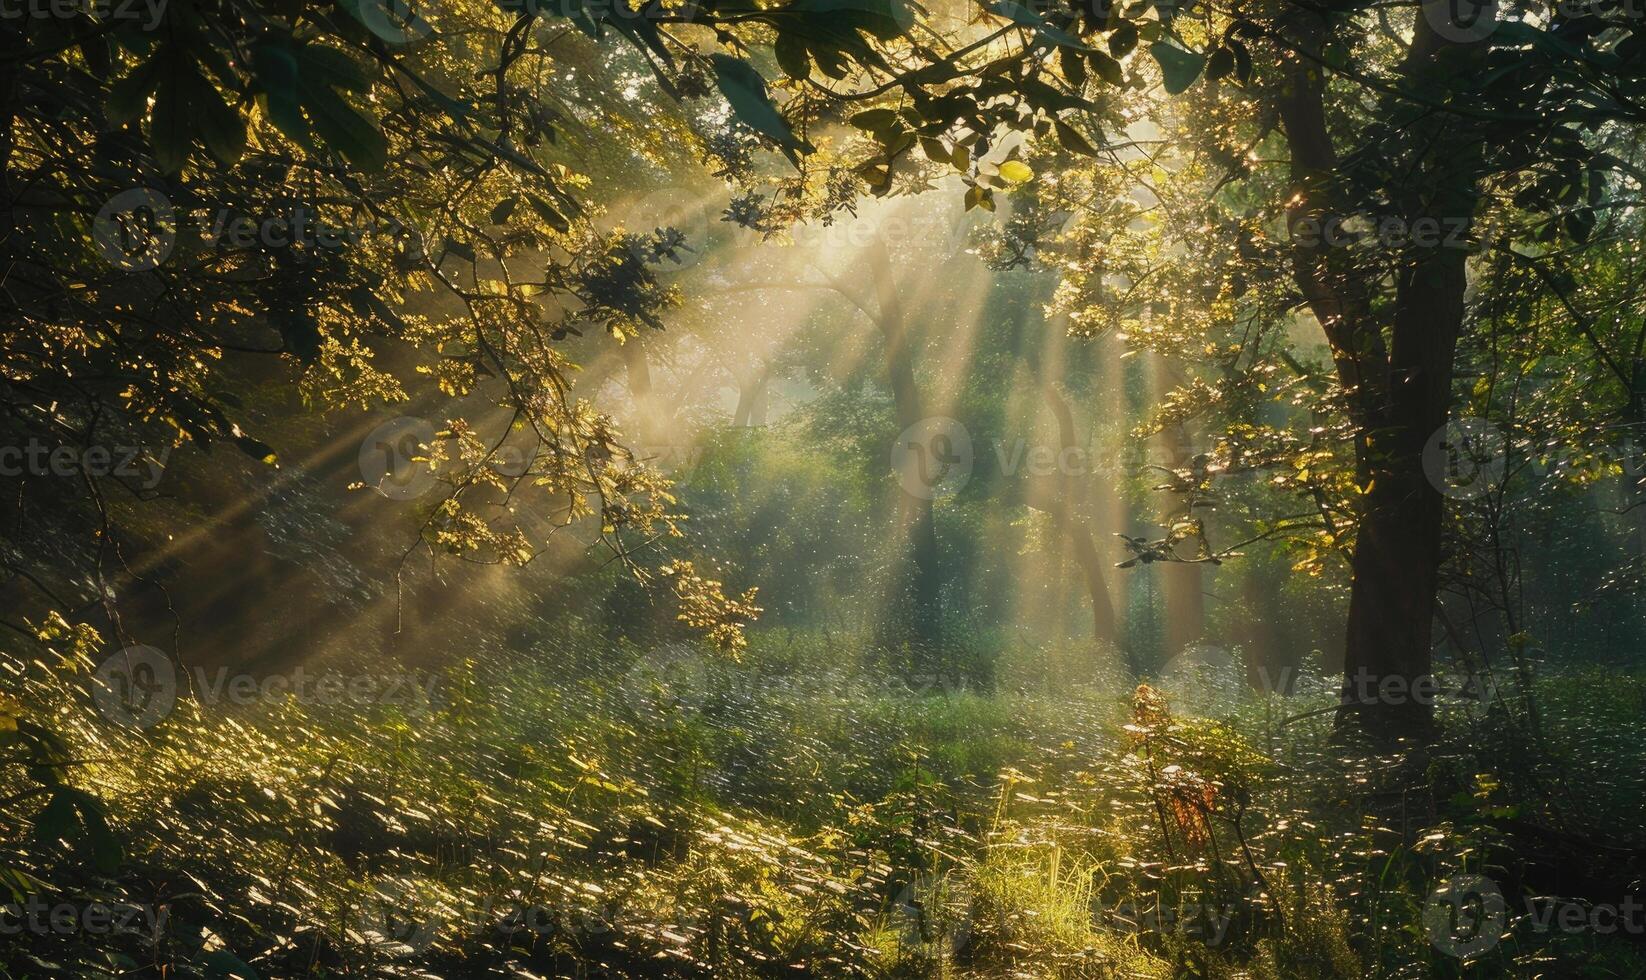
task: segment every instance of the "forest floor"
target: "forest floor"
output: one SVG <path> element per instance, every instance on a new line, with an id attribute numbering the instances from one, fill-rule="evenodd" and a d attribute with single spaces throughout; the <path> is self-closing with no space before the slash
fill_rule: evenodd
<path id="1" fill-rule="evenodd" d="M 1641 677 L 1562 676 L 1442 708 L 1445 736 L 1427 750 L 1382 758 L 1333 747 L 1327 694 L 1259 697 L 1227 677 L 1177 678 L 1179 690 L 1090 681 L 1090 670 L 1006 669 L 990 691 L 908 683 L 828 657 L 824 643 L 797 649 L 759 636 L 743 664 L 714 663 L 693 651 L 574 643 L 513 663 L 472 663 L 408 679 L 404 695 L 360 705 L 344 694 L 229 698 L 220 682 L 146 732 L 112 726 L 86 694 L 85 664 L 36 665 L 32 703 L 53 706 L 22 726 L 49 724 L 65 754 L 63 793 L 48 792 L 31 838 L 19 799 L 42 773 L 10 766 L 0 784 L 8 839 L 0 858 L 13 897 L 0 976 L 335 977 L 1211 977 L 1646 976 L 1639 816 L 1646 797 L 1646 754 L 1636 734 L 1646 689 Z"/>

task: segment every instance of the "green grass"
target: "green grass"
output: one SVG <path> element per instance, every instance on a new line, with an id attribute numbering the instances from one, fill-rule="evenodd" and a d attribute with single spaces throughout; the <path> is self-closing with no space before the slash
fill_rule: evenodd
<path id="1" fill-rule="evenodd" d="M 762 662 L 635 680 L 638 651 L 617 649 L 606 666 L 569 675 L 551 663 L 482 663 L 451 668 L 436 701 L 360 711 L 275 703 L 236 709 L 187 705 L 149 734 L 118 730 L 95 715 L 75 662 L 22 667 L 17 688 L 25 719 L 55 731 L 73 761 L 60 772 L 97 798 L 124 853 L 109 874 L 92 868 L 89 828 L 69 828 L 58 843 L 31 837 L 44 797 L 10 799 L 0 866 L 28 873 L 58 903 L 121 902 L 167 909 L 161 937 L 23 934 L 0 958 L 0 977 L 132 975 L 164 966 L 172 975 L 347 976 L 617 976 L 1104 977 L 1538 976 L 1552 954 L 1604 976 L 1638 975 L 1644 961 L 1627 937 L 1540 934 L 1518 914 L 1505 924 L 1509 937 L 1468 964 L 1437 951 L 1424 931 L 1423 906 L 1434 886 L 1457 872 L 1495 872 L 1514 852 L 1493 828 L 1512 787 L 1581 776 L 1594 827 L 1641 805 L 1637 745 L 1605 752 L 1607 727 L 1634 715 L 1639 680 L 1552 679 L 1539 691 L 1547 750 L 1515 759 L 1476 753 L 1484 729 L 1513 722 L 1474 710 L 1452 715 L 1451 735 L 1418 764 L 1344 755 L 1330 744 L 1324 719 L 1281 725 L 1313 702 L 1249 697 L 1216 723 L 1178 715 L 1135 716 L 1131 690 L 909 692 L 854 667 L 842 683 L 801 683 L 803 662 Z M 30 773 L 5 766 L 0 799 L 29 791 Z M 1521 806 L 1516 820 L 1549 816 Z"/>

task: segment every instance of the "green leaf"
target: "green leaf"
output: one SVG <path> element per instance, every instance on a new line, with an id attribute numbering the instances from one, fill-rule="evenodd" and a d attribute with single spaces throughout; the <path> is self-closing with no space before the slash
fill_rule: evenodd
<path id="1" fill-rule="evenodd" d="M 106 103 L 106 112 L 109 123 L 116 126 L 124 125 L 141 117 L 147 108 L 147 100 L 159 82 L 159 57 L 151 57 L 111 86 Z"/>
<path id="2" fill-rule="evenodd" d="M 36 816 L 34 822 L 34 833 L 37 840 L 43 843 L 54 843 L 71 839 L 76 833 L 78 826 L 77 812 L 68 789 L 58 789 Z"/>
<path id="3" fill-rule="evenodd" d="M 297 356 L 303 364 L 312 364 L 317 360 L 323 344 L 323 338 L 317 322 L 313 317 L 300 312 L 282 312 L 274 318 L 287 352 Z"/>
<path id="4" fill-rule="evenodd" d="M 1582 208 L 1565 215 L 1565 224 L 1568 232 L 1574 240 L 1580 244 L 1587 242 L 1596 227 L 1596 214 L 1591 208 Z"/>
<path id="5" fill-rule="evenodd" d="M 765 79 L 753 68 L 738 58 L 718 53 L 710 57 L 716 71 L 718 86 L 740 121 L 777 144 L 794 161 L 798 163 L 798 153 L 814 153 L 815 147 L 797 138 L 769 96 Z"/>
<path id="6" fill-rule="evenodd" d="M 1097 156 L 1098 152 L 1085 137 L 1071 126 L 1060 120 L 1054 120 L 1055 129 L 1060 143 L 1065 149 L 1078 154 L 1089 156 Z"/>
<path id="7" fill-rule="evenodd" d="M 257 439 L 242 435 L 236 435 L 234 441 L 238 448 L 252 458 L 264 463 L 272 465 L 277 461 L 277 455 L 273 447 L 268 444 Z"/>
<path id="8" fill-rule="evenodd" d="M 979 207 L 991 212 L 995 211 L 993 192 L 987 188 L 973 185 L 968 191 L 965 197 L 965 204 L 967 212 Z"/>
<path id="9" fill-rule="evenodd" d="M 296 56 L 289 45 L 281 42 L 268 42 L 256 46 L 253 51 L 253 73 L 264 94 L 265 114 L 287 138 L 310 152 L 314 151 L 312 134 L 298 102 L 298 74 Z"/>
<path id="10" fill-rule="evenodd" d="M 57 789 L 35 819 L 34 832 L 36 839 L 43 843 L 71 842 L 101 873 L 112 874 L 117 871 L 123 858 L 123 849 L 109 827 L 97 798 L 81 790 L 65 786 Z"/>
<path id="11" fill-rule="evenodd" d="M 496 224 L 503 224 L 508 220 L 518 205 L 519 197 L 509 197 L 500 202 L 494 207 L 489 216 L 491 223 Z"/>
<path id="12" fill-rule="evenodd" d="M 414 12 L 404 0 L 339 0 L 339 5 L 358 21 L 387 43 L 395 45 L 408 45 L 431 36 L 434 32 L 433 27 Z"/>
<path id="13" fill-rule="evenodd" d="M 1235 57 L 1233 51 L 1227 47 L 1220 47 L 1211 54 L 1205 63 L 1205 77 L 1209 80 L 1218 80 L 1230 74 L 1235 66 Z"/>
<path id="14" fill-rule="evenodd" d="M 333 89 L 301 80 L 302 104 L 315 131 L 324 142 L 354 165 L 368 171 L 382 170 L 387 161 L 388 143 L 374 121 L 354 109 Z"/>
<path id="15" fill-rule="evenodd" d="M 779 34 L 774 49 L 778 63 L 788 77 L 798 80 L 803 80 L 809 77 L 811 72 L 811 63 L 804 40 L 795 32 L 784 32 Z"/>
<path id="16" fill-rule="evenodd" d="M 1107 82 L 1112 85 L 1119 86 L 1124 83 L 1124 70 L 1119 61 L 1097 50 L 1091 50 L 1087 56 L 1089 61 L 1095 71 Z"/>
<path id="17" fill-rule="evenodd" d="M 570 223 L 564 216 L 547 201 L 534 194 L 527 194 L 527 202 L 538 215 L 555 230 L 562 233 L 569 231 Z"/>
<path id="18" fill-rule="evenodd" d="M 1122 21 L 1109 36 L 1108 46 L 1111 54 L 1116 58 L 1123 57 L 1135 49 L 1139 39 L 1138 28 L 1130 22 Z"/>
<path id="19" fill-rule="evenodd" d="M 1149 51 L 1161 68 L 1165 89 L 1169 95 L 1177 95 L 1188 89 L 1200 75 L 1205 61 L 1203 55 L 1183 49 L 1163 39 L 1151 45 Z"/>
<path id="20" fill-rule="evenodd" d="M 201 139 L 212 156 L 225 166 L 233 166 L 245 152 L 247 136 L 244 120 L 227 102 L 217 88 L 209 80 L 197 75 L 197 84 L 192 93 L 190 101 L 197 113 Z"/>
<path id="21" fill-rule="evenodd" d="M 83 791 L 73 790 L 75 804 L 80 816 L 93 865 L 103 874 L 115 874 L 124 858 L 123 848 L 106 821 L 101 802 L 95 797 Z"/>
<path id="22" fill-rule="evenodd" d="M 294 54 L 299 75 L 304 83 L 312 82 L 335 88 L 365 93 L 370 87 L 370 74 L 364 66 L 341 50 L 318 44 L 306 44 L 296 48 Z"/>
<path id="23" fill-rule="evenodd" d="M 817 32 L 822 38 L 843 30 L 847 32 L 862 30 L 883 41 L 891 41 L 903 35 L 914 25 L 914 14 L 909 4 L 902 0 L 798 0 L 782 10 L 788 14 L 802 15 L 810 32 Z M 864 45 L 861 53 L 871 53 Z"/>
<path id="24" fill-rule="evenodd" d="M 1252 76 L 1253 66 L 1247 46 L 1241 41 L 1237 39 L 1232 39 L 1227 43 L 1227 47 L 1231 52 L 1235 62 L 1234 69 L 1235 77 L 1243 84 L 1249 83 Z"/>
<path id="25" fill-rule="evenodd" d="M 849 122 L 855 127 L 873 132 L 880 132 L 891 128 L 899 119 L 898 113 L 894 110 L 887 108 L 878 108 L 860 112 L 850 117 Z"/>
<path id="26" fill-rule="evenodd" d="M 157 58 L 159 78 L 149 122 L 149 139 L 156 161 L 164 172 L 175 174 L 181 170 L 190 155 L 196 122 L 191 108 L 200 86 L 208 85 L 190 58 L 169 45 Z"/>
<path id="27" fill-rule="evenodd" d="M 1574 60 L 1586 60 L 1584 51 L 1551 32 L 1539 29 L 1524 21 L 1514 20 L 1505 20 L 1498 24 L 1493 34 L 1493 42 L 1510 46 L 1530 45 L 1551 53 L 1560 54 Z"/>
<path id="28" fill-rule="evenodd" d="M 1059 49 L 1059 58 L 1062 71 L 1069 84 L 1078 91 L 1085 85 L 1088 75 L 1084 58 L 1081 52 L 1073 48 L 1065 47 Z"/>
<path id="29" fill-rule="evenodd" d="M 40 893 L 49 889 L 48 884 L 19 869 L 7 867 L 0 867 L 0 886 L 6 889 L 10 894 L 14 903 L 21 903 L 30 895 Z"/>

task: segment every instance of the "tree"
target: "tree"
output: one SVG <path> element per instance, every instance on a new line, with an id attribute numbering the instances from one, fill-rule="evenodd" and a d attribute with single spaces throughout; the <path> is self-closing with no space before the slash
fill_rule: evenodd
<path id="1" fill-rule="evenodd" d="M 1424 449 L 1450 416 L 1457 344 L 1467 333 L 1470 252 L 1565 240 L 1580 247 L 1592 232 L 1609 174 L 1627 175 L 1628 165 L 1600 149 L 1597 128 L 1639 123 L 1641 106 L 1607 74 L 1640 75 L 1639 25 L 1610 7 L 1559 13 L 1537 23 L 1510 21 L 1472 31 L 1469 12 L 1432 5 L 1413 11 L 1409 36 L 1378 31 L 1375 18 L 1361 10 L 1257 12 L 1234 6 L 1162 16 L 1152 51 L 1167 92 L 1187 92 L 1183 128 L 1172 127 L 1195 169 L 1219 168 L 1204 185 L 1216 204 L 1163 217 L 1174 248 L 1205 257 L 1192 268 L 1211 282 L 1188 291 L 1205 297 L 1219 326 L 1239 316 L 1268 327 L 1238 344 L 1253 360 L 1215 354 L 1226 376 L 1175 394 L 1171 417 L 1197 412 L 1282 366 L 1309 379 L 1311 370 L 1260 343 L 1292 307 L 1306 310 L 1326 335 L 1335 375 L 1332 397 L 1346 417 L 1354 449 L 1353 518 L 1346 528 L 1337 519 L 1343 510 L 1316 480 L 1305 480 L 1332 548 L 1349 550 L 1350 588 L 1342 720 L 1387 736 L 1425 733 L 1432 703 L 1408 695 L 1430 672 L 1444 500 L 1423 469 Z M 1119 224 L 1104 224 L 1085 255 L 1100 265 L 1073 272 L 1094 304 L 1103 303 L 1101 283 L 1133 244 L 1104 238 L 1118 234 Z M 1164 283 L 1184 285 L 1157 256 L 1127 285 L 1133 308 L 1171 300 Z M 1252 297 L 1250 281 L 1271 258 L 1280 258 L 1296 292 L 1278 304 Z M 1188 348 L 1194 335 L 1174 325 L 1141 332 L 1150 349 Z M 1075 186 L 1061 201 L 1079 214 L 1110 211 L 1100 181 L 1095 195 Z M 1148 172 L 1155 161 L 1133 142 L 1130 160 L 1107 146 L 1118 171 Z M 1278 141 L 1289 171 L 1277 181 L 1257 164 Z M 1095 141 L 1055 128 L 1060 151 L 1085 152 Z M 1507 220 L 1492 237 L 1472 234 L 1482 209 Z M 1170 537 L 1143 554 L 1171 560 Z M 1268 222 L 1283 217 L 1286 236 L 1276 240 Z M 1202 73 L 1213 84 L 1189 93 Z M 1225 456 L 1245 451 L 1227 439 Z"/>

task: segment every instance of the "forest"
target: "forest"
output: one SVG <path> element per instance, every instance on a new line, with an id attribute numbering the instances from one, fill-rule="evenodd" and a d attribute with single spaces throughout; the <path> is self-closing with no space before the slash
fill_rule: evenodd
<path id="1" fill-rule="evenodd" d="M 1087 978 L 1646 978 L 1646 9 L 1629 0 L 0 0 L 0 979 Z"/>

